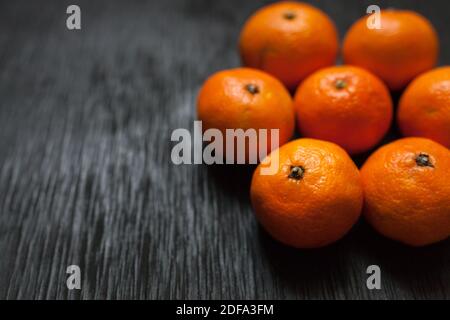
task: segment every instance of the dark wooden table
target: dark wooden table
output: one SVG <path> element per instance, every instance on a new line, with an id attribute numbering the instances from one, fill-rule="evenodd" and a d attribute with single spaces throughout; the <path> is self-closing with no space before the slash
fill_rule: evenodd
<path id="1" fill-rule="evenodd" d="M 257 1 L 226 0 L 160 1 L 2 1 L 0 5 L 0 298 L 17 299 L 141 299 L 192 298 L 359 299 L 450 298 L 450 241 L 420 249 L 412 249 L 382 238 L 362 220 L 342 241 L 320 250 L 296 250 L 281 245 L 269 238 L 254 220 L 248 196 L 252 168 L 240 166 L 172 165 L 170 135 L 175 128 L 193 128 L 196 96 L 203 79 L 216 70 L 239 66 L 236 44 L 240 28 L 247 16 L 264 3 Z M 445 1 L 406 1 L 376 1 L 382 7 L 392 6 L 415 9 L 431 19 L 439 32 L 442 46 L 440 64 L 450 63 L 449 4 Z M 328 1 L 314 1 L 335 20 L 341 35 L 374 1 Z M 82 28 L 79 32 L 66 29 L 66 7 L 74 2 L 82 8 Z M 73 264 L 81 266 L 82 289 L 69 291 L 66 286 L 66 267 Z M 379 265 L 382 273 L 382 290 L 368 290 L 366 268 L 373 264 Z M 395 137 L 394 129 L 388 139 Z M 364 157 L 355 160 L 360 164 Z"/>

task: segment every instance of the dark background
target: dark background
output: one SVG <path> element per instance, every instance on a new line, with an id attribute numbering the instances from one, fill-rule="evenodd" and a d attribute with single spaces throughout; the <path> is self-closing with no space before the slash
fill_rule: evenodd
<path id="1" fill-rule="evenodd" d="M 176 128 L 192 128 L 195 116 L 195 101 L 198 90 L 205 78 L 215 71 L 240 65 L 236 45 L 240 29 L 246 18 L 264 2 L 239 0 L 147 1 L 1 1 L 0 8 L 0 298 L 17 299 L 113 298 L 150 299 L 180 298 L 249 299 L 364 298 L 362 299 L 450 298 L 450 241 L 415 250 L 380 237 L 362 220 L 344 239 L 333 245 L 320 250 L 296 250 L 281 245 L 269 238 L 257 224 L 248 201 L 249 185 L 252 169 L 241 166 L 172 165 L 170 134 Z M 441 36 L 441 65 L 450 62 L 449 1 L 343 1 L 329 0 L 312 2 L 327 12 L 337 24 L 341 38 L 352 22 L 364 14 L 369 3 L 383 7 L 413 8 L 430 18 Z M 82 31 L 69 31 L 66 27 L 66 9 L 69 4 L 79 4 L 82 12 Z M 80 265 L 82 273 L 82 291 L 69 291 L 66 287 L 66 267 L 72 264 Z M 382 273 L 382 290 L 366 289 L 366 267 L 372 264 L 380 265 Z M 396 136 L 394 129 L 389 135 L 390 139 Z M 365 157 L 356 158 L 359 165 Z"/>

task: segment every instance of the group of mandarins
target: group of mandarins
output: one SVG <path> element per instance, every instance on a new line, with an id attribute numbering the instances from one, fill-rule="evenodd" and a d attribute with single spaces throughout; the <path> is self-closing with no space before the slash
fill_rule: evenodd
<path id="1" fill-rule="evenodd" d="M 324 12 L 310 5 L 297 2 L 280 2 L 263 7 L 253 14 L 245 24 L 240 35 L 239 48 L 244 67 L 218 72 L 205 81 L 198 98 L 198 114 L 204 129 L 215 128 L 224 132 L 230 128 L 279 129 L 278 172 L 272 175 L 261 175 L 262 163 L 257 167 L 251 183 L 251 202 L 259 222 L 277 240 L 297 248 L 316 248 L 335 242 L 348 232 L 363 212 L 366 219 L 377 231 L 389 238 L 414 246 L 423 246 L 443 240 L 450 236 L 450 112 L 450 67 L 434 68 L 438 59 L 439 39 L 431 23 L 417 12 L 402 10 L 381 10 L 379 27 L 372 28 L 367 22 L 369 16 L 356 21 L 347 33 L 342 46 L 344 65 L 334 66 L 339 50 L 338 35 L 333 22 Z M 394 107 L 390 92 L 403 90 L 396 113 L 396 122 L 404 138 L 382 146 L 370 155 L 359 171 L 349 156 L 369 151 L 378 145 L 393 122 Z M 289 142 L 295 130 L 295 119 L 302 138 Z M 295 92 L 293 99 L 288 91 Z"/>

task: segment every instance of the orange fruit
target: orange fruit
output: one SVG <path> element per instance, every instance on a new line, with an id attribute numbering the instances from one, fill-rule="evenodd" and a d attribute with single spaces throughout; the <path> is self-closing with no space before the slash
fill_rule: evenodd
<path id="1" fill-rule="evenodd" d="M 407 87 L 400 100 L 398 111 L 398 123 L 402 133 L 406 136 L 421 136 L 429 138 L 450 148 L 450 67 L 446 66 L 432 70 L 418 77 Z"/>
<path id="2" fill-rule="evenodd" d="M 289 88 L 295 88 L 301 80 L 316 70 L 320 68 L 334 64 L 338 51 L 338 36 L 336 28 L 330 18 L 322 11 L 308 4 L 288 1 L 283 1 L 265 6 L 253 14 L 246 22 L 240 34 L 239 47 L 243 64 L 250 67 L 261 69 L 273 75 L 279 79 Z"/>
<path id="3" fill-rule="evenodd" d="M 256 129 L 258 134 L 258 141 L 260 140 L 259 129 L 279 129 L 279 146 L 288 141 L 293 134 L 295 125 L 295 118 L 292 98 L 280 81 L 265 72 L 247 68 L 238 68 L 218 72 L 207 79 L 200 90 L 197 106 L 198 116 L 202 123 L 203 130 L 212 129 L 220 130 L 224 138 L 224 150 L 226 145 L 226 129 Z M 270 153 L 271 142 L 271 133 L 267 131 L 267 139 L 266 144 Z M 247 140 L 245 153 L 247 160 L 251 150 Z M 235 149 L 235 154 L 245 151 Z"/>
<path id="4" fill-rule="evenodd" d="M 367 151 L 379 142 L 388 130 L 392 119 L 393 108 L 391 98 L 388 90 L 381 80 L 367 71 L 357 67 L 349 66 L 339 66 L 322 69 L 309 76 L 297 89 L 294 101 L 300 132 L 305 136 L 330 141 L 339 145 L 352 154 Z"/>
<path id="5" fill-rule="evenodd" d="M 262 175 L 263 164 L 259 165 L 253 175 L 251 186 L 251 201 L 256 215 L 259 221 L 272 237 L 285 244 L 300 248 L 312 248 L 324 246 L 336 241 L 345 235 L 359 218 L 363 202 L 363 192 L 358 169 L 345 151 L 334 143 L 318 140 L 305 138 L 292 141 L 271 153 L 267 159 L 274 162 L 278 153 L 277 173 L 272 175 Z"/>
<path id="6" fill-rule="evenodd" d="M 398 90 L 403 88 L 417 75 L 432 68 L 437 62 L 439 47 L 439 42 L 437 34 L 431 23 L 423 16 L 413 11 L 389 9 L 380 11 L 381 22 L 380 29 L 370 29 L 367 25 L 367 17 L 363 17 L 353 24 L 345 37 L 343 47 L 343 55 L 345 63 L 360 66 L 369 70 L 381 78 L 391 90 Z"/>
<path id="7" fill-rule="evenodd" d="M 447 176 L 450 171 L 450 151 L 443 146 L 431 140 L 424 138 L 403 138 L 382 147 L 371 155 L 361 169 L 361 175 L 365 195 L 364 214 L 369 223 L 382 234 L 388 237 L 413 246 L 421 246 L 440 241 L 450 236 L 450 181 Z"/>

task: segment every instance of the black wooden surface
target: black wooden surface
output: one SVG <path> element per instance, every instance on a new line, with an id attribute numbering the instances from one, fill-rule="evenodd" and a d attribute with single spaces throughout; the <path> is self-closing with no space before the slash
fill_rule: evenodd
<path id="1" fill-rule="evenodd" d="M 257 1 L 55 1 L 2 1 L 0 7 L 0 298 L 17 299 L 139 299 L 192 298 L 359 299 L 450 298 L 450 241 L 420 249 L 409 248 L 379 237 L 363 220 L 341 241 L 324 249 L 304 251 L 284 247 L 268 237 L 255 221 L 249 202 L 249 184 L 252 168 L 196 165 L 174 166 L 170 159 L 170 133 L 177 128 L 192 128 L 195 117 L 195 98 L 202 81 L 214 71 L 239 65 L 236 44 L 240 28 L 248 15 L 264 3 Z M 354 20 L 364 14 L 368 4 L 416 9 L 432 20 L 441 36 L 441 64 L 450 63 L 449 6 L 447 1 L 313 1 L 334 19 L 342 35 Z M 66 27 L 66 7 L 75 2 L 82 11 L 82 31 L 68 31 Z M 66 286 L 66 267 L 73 264 L 79 265 L 82 272 L 82 290 L 69 291 Z M 380 265 L 382 273 L 382 289 L 371 291 L 366 288 L 366 267 L 372 264 Z"/>

